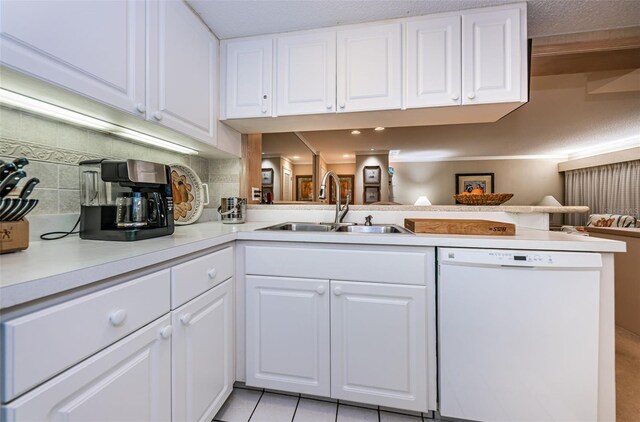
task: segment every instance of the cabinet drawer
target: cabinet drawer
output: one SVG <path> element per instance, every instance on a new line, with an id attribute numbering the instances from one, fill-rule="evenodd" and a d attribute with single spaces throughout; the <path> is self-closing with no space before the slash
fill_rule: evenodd
<path id="1" fill-rule="evenodd" d="M 425 285 L 428 279 L 433 277 L 433 271 L 428 269 L 429 256 L 433 257 L 433 248 L 426 248 L 409 250 L 399 248 L 395 249 L 337 249 L 290 247 L 246 246 L 245 270 L 247 274 L 258 275 L 356 281 L 379 282 L 395 284 L 402 284 Z"/>
<path id="2" fill-rule="evenodd" d="M 45 380 L 118 340 L 169 311 L 169 270 L 163 270 L 104 290 L 2 323 L 3 356 L 2 360 L 3 374 L 2 402 L 9 401 Z"/>
<path id="3" fill-rule="evenodd" d="M 234 259 L 232 246 L 224 249 L 184 263 L 171 268 L 171 308 L 174 309 L 229 278 L 233 276 Z"/>

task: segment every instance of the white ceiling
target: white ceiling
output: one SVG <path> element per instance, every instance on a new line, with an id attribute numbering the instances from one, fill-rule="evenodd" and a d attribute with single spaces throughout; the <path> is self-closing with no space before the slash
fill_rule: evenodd
<path id="1" fill-rule="evenodd" d="M 220 39 L 275 33 L 359 23 L 394 18 L 425 15 L 435 13 L 489 6 L 515 2 L 507 0 L 186 0 Z M 640 25 L 640 0 L 528 0 L 528 29 L 529 37 L 537 37 Z"/>
<path id="2" fill-rule="evenodd" d="M 397 151 L 397 155 L 390 154 L 390 161 L 424 161 L 501 158 L 513 157 L 528 158 L 535 156 L 556 157 L 558 161 L 564 161 L 568 156 L 616 146 L 640 146 L 640 91 L 599 94 L 587 94 L 587 75 L 583 74 L 532 77 L 530 102 L 494 123 L 467 124 L 414 127 L 388 128 L 381 132 L 360 128 L 361 134 L 353 135 L 347 130 L 304 132 L 304 137 L 329 163 L 352 162 L 354 158 L 344 159 L 343 154 L 352 154 L 356 151 L 383 150 Z"/>

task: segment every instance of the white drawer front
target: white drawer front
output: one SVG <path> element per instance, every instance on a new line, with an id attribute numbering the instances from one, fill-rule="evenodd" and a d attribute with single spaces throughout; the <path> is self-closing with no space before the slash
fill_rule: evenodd
<path id="1" fill-rule="evenodd" d="M 3 354 L 3 385 L 2 402 L 8 401 L 85 358 L 93 354 L 169 311 L 169 270 L 164 270 L 134 280 L 15 319 L 3 322 L 2 326 Z"/>
<path id="2" fill-rule="evenodd" d="M 425 285 L 427 281 L 427 275 L 433 273 L 428 271 L 428 251 L 433 254 L 432 249 L 410 251 L 406 250 L 378 249 L 362 250 L 288 247 L 246 246 L 246 274 L 259 275 L 310 278 L 337 280 L 380 282 L 396 284 L 404 284 Z"/>
<path id="3" fill-rule="evenodd" d="M 224 249 L 210 254 L 184 263 L 171 268 L 171 308 L 175 309 L 188 301 L 233 276 L 234 261 L 233 248 L 229 247 Z"/>

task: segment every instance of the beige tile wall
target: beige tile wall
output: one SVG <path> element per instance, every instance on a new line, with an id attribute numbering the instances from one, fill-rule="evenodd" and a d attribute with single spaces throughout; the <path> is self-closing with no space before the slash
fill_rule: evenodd
<path id="1" fill-rule="evenodd" d="M 6 160 L 25 155 L 31 162 L 26 168 L 28 177 L 38 177 L 41 182 L 31 196 L 41 200 L 32 214 L 37 215 L 79 213 L 79 194 L 78 163 L 83 160 L 104 157 L 120 159 L 132 158 L 158 162 L 165 164 L 177 162 L 190 166 L 209 187 L 211 201 L 207 208 L 217 208 L 221 197 L 239 195 L 239 184 L 240 159 L 211 160 L 195 156 L 190 156 L 131 142 L 122 138 L 75 126 L 8 108 L 0 107 L 0 158 Z"/>

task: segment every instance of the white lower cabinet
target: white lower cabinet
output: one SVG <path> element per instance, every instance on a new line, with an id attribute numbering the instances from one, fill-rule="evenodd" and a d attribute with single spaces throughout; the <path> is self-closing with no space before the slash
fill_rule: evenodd
<path id="1" fill-rule="evenodd" d="M 323 396 L 330 396 L 330 362 L 329 281 L 281 277 L 247 276 L 246 280 L 247 358 L 246 365 L 248 385 Z"/>
<path id="2" fill-rule="evenodd" d="M 331 396 L 335 398 L 423 412 L 427 409 L 427 356 L 426 345 L 427 331 L 426 298 L 426 286 L 405 286 L 374 283 L 340 282 L 331 281 Z"/>
<path id="3" fill-rule="evenodd" d="M 192 300 L 170 314 L 174 331 L 172 341 L 172 421 L 210 421 L 221 407 L 233 389 L 234 376 L 233 291 L 232 278 Z"/>
<path id="4" fill-rule="evenodd" d="M 18 421 L 86 421 L 91 420 L 114 421 L 167 421 L 171 419 L 171 322 L 168 314 L 56 377 L 3 407 L 0 419 L 7 422 Z"/>

